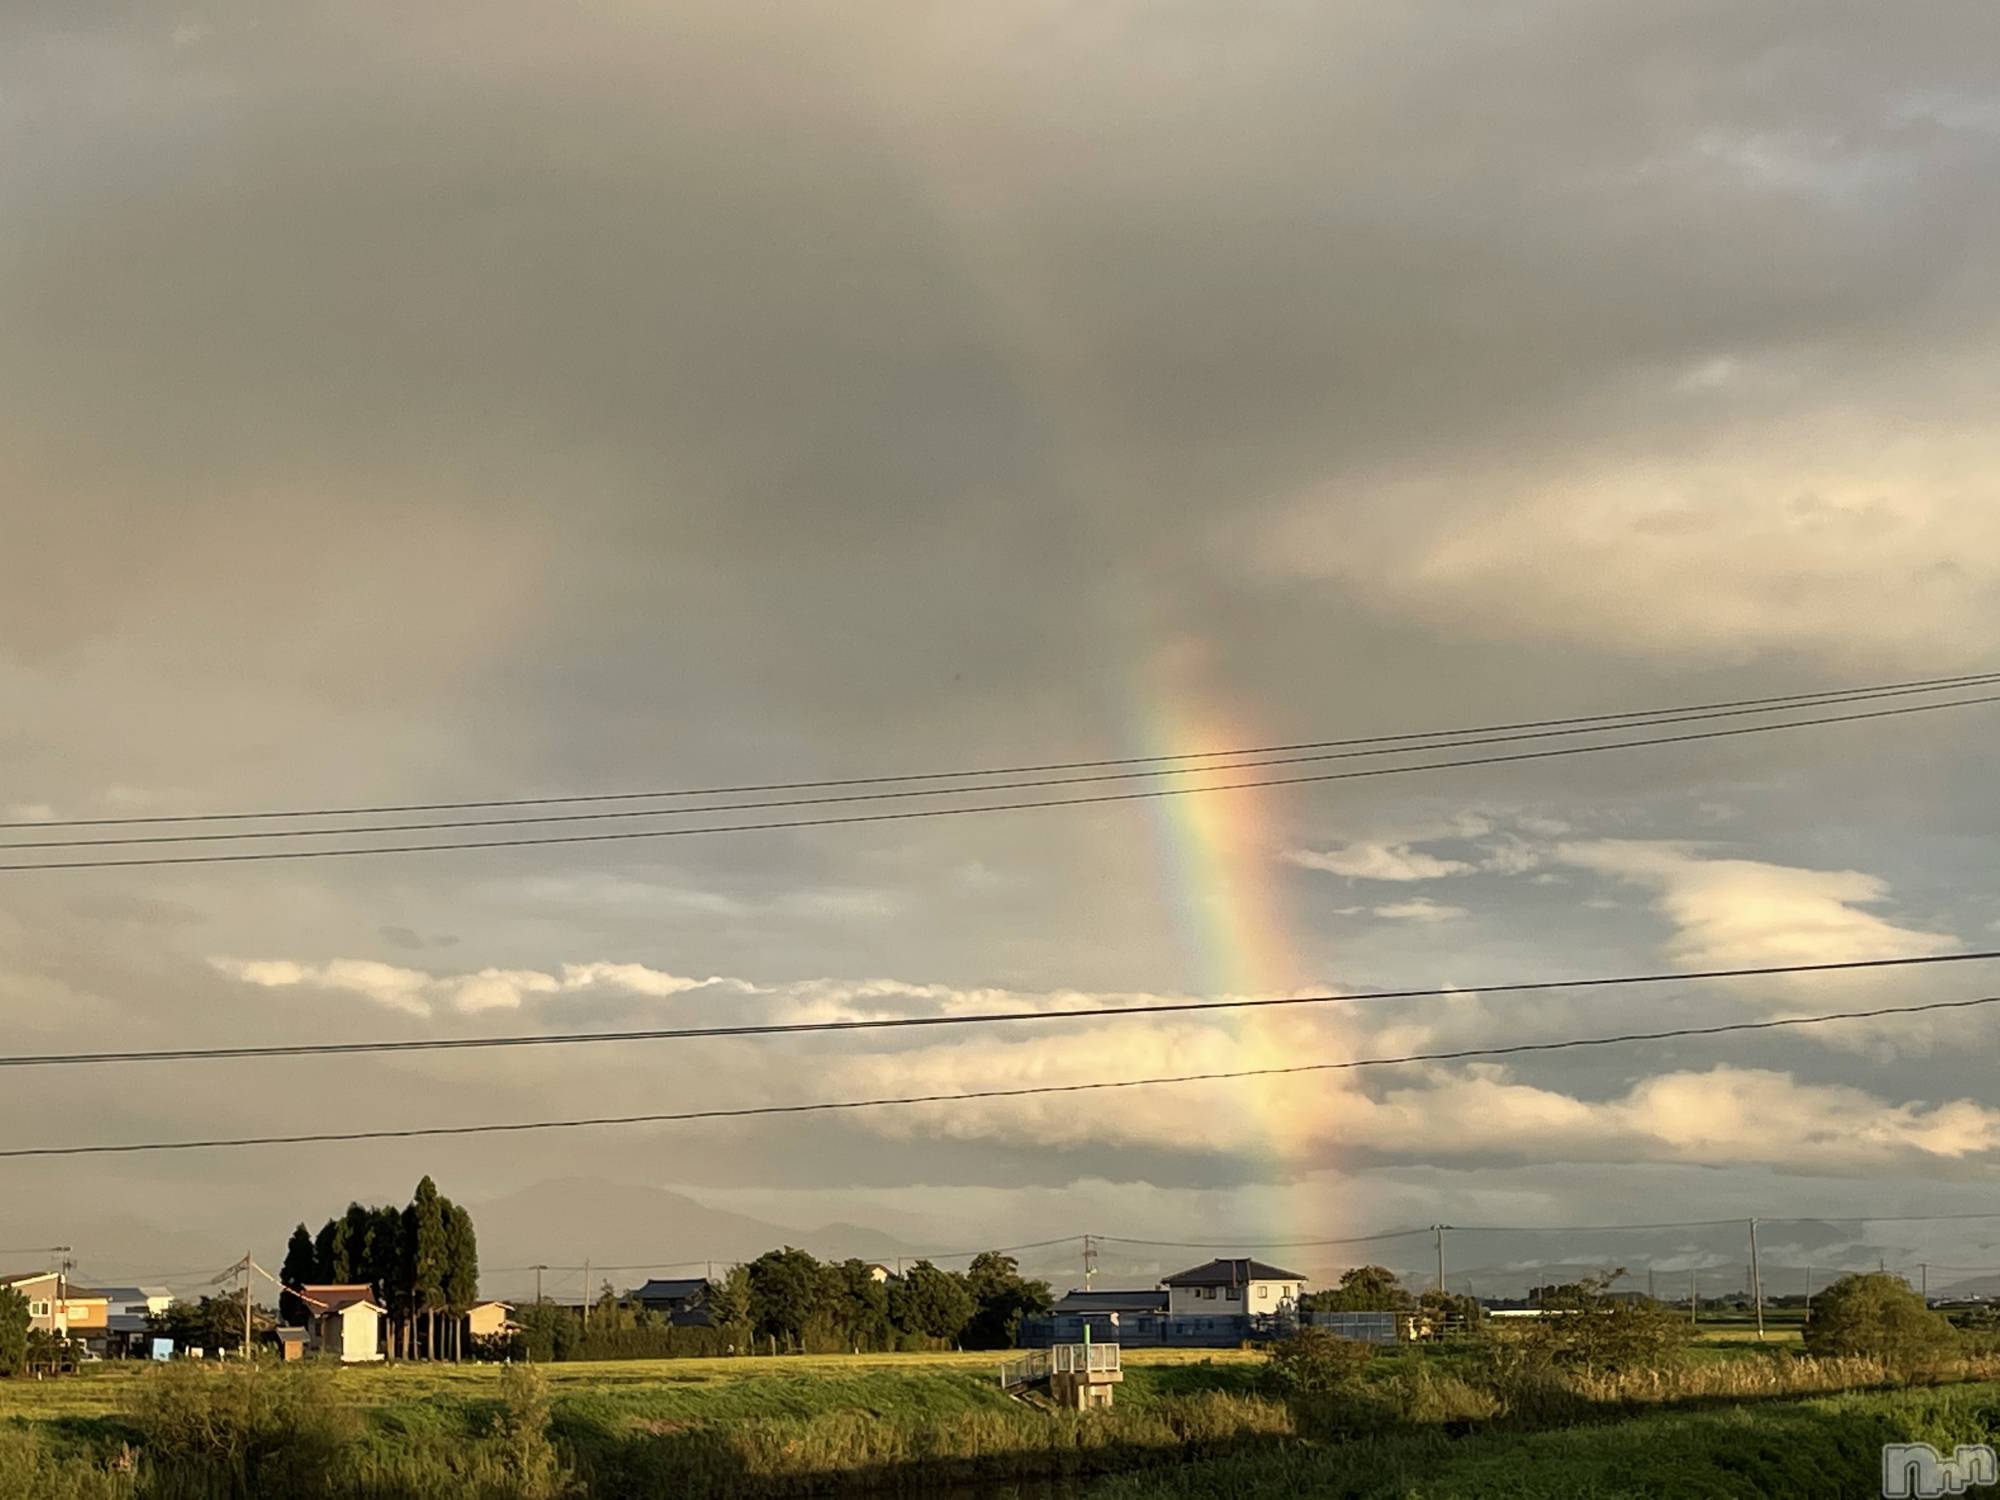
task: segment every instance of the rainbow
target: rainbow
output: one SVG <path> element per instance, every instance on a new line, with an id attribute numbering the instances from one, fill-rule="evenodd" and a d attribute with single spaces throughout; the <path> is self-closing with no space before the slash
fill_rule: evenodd
<path id="1" fill-rule="evenodd" d="M 1161 891 L 1195 964 L 1189 987 L 1212 998 L 1299 993 L 1305 966 L 1291 937 L 1290 898 L 1280 877 L 1281 834 L 1271 817 L 1271 791 L 1249 790 L 1159 799 L 1146 803 L 1159 856 Z M 1129 708 L 1144 729 L 1142 754 L 1171 755 L 1223 745 L 1260 743 L 1259 727 L 1211 683 L 1202 648 L 1183 641 L 1154 650 L 1134 678 Z M 1308 1166 L 1311 1140 L 1293 1101 L 1304 1083 L 1282 1080 L 1228 1084 L 1263 1144 L 1261 1160 Z M 1298 1060 L 1299 1018 L 1282 1011 L 1237 1012 L 1227 1021 L 1239 1048 L 1233 1067 L 1279 1066 Z M 1334 1233 L 1323 1205 L 1307 1203 L 1291 1192 L 1273 1193 L 1258 1232 L 1277 1239 L 1300 1232 Z M 1214 774 L 1191 768 L 1161 781 L 1175 787 L 1210 785 Z"/>
<path id="2" fill-rule="evenodd" d="M 1103 409 L 1102 388 L 1082 324 L 1046 298 L 1033 249 L 1009 235 L 1008 216 L 981 195 L 982 173 L 953 158 L 943 137 L 912 132 L 895 140 L 918 196 L 931 206 L 938 228 L 955 249 L 968 289 L 985 311 L 993 347 L 1010 370 L 1015 393 L 1037 420 L 1055 485 L 1075 496 L 1084 521 L 1140 491 L 1144 484 L 1106 455 L 1090 417 Z M 1145 803 L 1159 855 L 1161 890 L 1194 965 L 1187 988 L 1214 997 L 1293 993 L 1309 977 L 1291 939 L 1288 896 L 1279 877 L 1279 839 L 1268 818 L 1275 792 L 1249 789 L 1208 796 L 1167 797 Z M 1102 614 L 1114 633 L 1108 701 L 1121 703 L 1139 754 L 1168 755 L 1262 741 L 1251 718 L 1214 685 L 1202 643 L 1179 635 L 1169 608 L 1141 569 L 1105 580 Z M 1305 1165 L 1306 1133 L 1288 1103 L 1299 1084 L 1246 1081 L 1232 1086 L 1269 1146 L 1263 1157 Z M 1231 1019 L 1242 1067 L 1272 1066 L 1296 1060 L 1298 1031 L 1278 1012 L 1248 1012 Z M 1295 1201 L 1271 1211 L 1263 1230 L 1279 1236 L 1330 1222 Z M 1193 770 L 1160 780 L 1161 786 L 1200 786 L 1214 779 Z"/>

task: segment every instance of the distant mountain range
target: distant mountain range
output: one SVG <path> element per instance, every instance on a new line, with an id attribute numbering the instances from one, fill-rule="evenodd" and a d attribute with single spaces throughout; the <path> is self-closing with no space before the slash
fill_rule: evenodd
<path id="1" fill-rule="evenodd" d="M 789 1244 L 826 1259 L 858 1258 L 886 1262 L 911 1254 L 911 1247 L 882 1232 L 844 1222 L 802 1229 L 708 1206 L 691 1197 L 665 1189 L 586 1178 L 547 1181 L 491 1201 L 469 1204 L 480 1239 L 483 1289 L 488 1295 L 511 1296 L 534 1290 L 534 1272 L 515 1269 L 539 1263 L 566 1269 L 544 1273 L 544 1290 L 551 1296 L 575 1297 L 581 1285 L 581 1263 L 592 1263 L 592 1288 L 607 1279 L 620 1291 L 653 1275 L 702 1275 L 707 1261 L 722 1266 Z"/>

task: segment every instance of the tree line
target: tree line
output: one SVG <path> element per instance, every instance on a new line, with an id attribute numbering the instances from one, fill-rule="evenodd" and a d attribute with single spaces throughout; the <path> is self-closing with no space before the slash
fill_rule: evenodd
<path id="1" fill-rule="evenodd" d="M 998 1349 L 1012 1346 L 1022 1318 L 1046 1312 L 1054 1301 L 1047 1282 L 1024 1279 L 1014 1257 L 984 1251 L 961 1273 L 919 1259 L 900 1275 L 879 1280 L 875 1266 L 858 1259 L 822 1262 L 808 1252 L 788 1245 L 756 1257 L 708 1283 L 698 1305 L 705 1324 L 679 1324 L 604 1285 L 587 1308 L 525 1304 L 515 1312 L 520 1331 L 507 1353 L 534 1360 L 680 1356 L 759 1352 L 883 1352 L 945 1348 Z"/>
<path id="2" fill-rule="evenodd" d="M 475 1228 L 468 1210 L 440 1194 L 429 1174 L 422 1177 L 407 1205 L 368 1207 L 352 1201 L 342 1215 L 327 1219 L 316 1234 L 300 1222 L 291 1234 L 281 1272 L 280 1314 L 288 1323 L 305 1324 L 310 1311 L 297 1289 L 314 1284 L 366 1284 L 387 1314 L 389 1354 L 397 1358 L 459 1358 L 464 1355 L 462 1314 L 478 1299 L 478 1254 Z"/>

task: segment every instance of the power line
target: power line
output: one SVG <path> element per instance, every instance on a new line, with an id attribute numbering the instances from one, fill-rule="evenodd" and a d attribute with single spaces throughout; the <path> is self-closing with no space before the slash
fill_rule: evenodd
<path id="1" fill-rule="evenodd" d="M 1086 1236 L 1079 1233 L 1025 1244 L 992 1246 L 974 1250 L 937 1251 L 933 1250 L 905 1250 L 887 1253 L 889 1259 L 907 1261 L 923 1260 L 934 1261 L 975 1257 L 982 1254 L 1008 1254 L 1072 1244 Z M 672 1270 L 723 1263 L 735 1263 L 735 1257 L 711 1256 L 666 1263 L 609 1264 L 590 1263 L 592 1271 L 627 1272 Z M 538 1269 L 533 1266 L 482 1268 L 482 1274 L 519 1274 Z M 547 1271 L 561 1270 L 580 1271 L 582 1267 L 545 1264 L 540 1268 Z M 843 1257 L 843 1259 L 862 1259 L 862 1257 Z"/>
<path id="2" fill-rule="evenodd" d="M 1998 671 L 1809 692 L 1444 729 L 1142 756 L 1018 764 L 998 767 L 630 792 L 437 802 L 275 809 L 197 814 L 149 815 L 0 822 L 0 830 L 309 818 L 447 811 L 752 794 L 929 781 L 970 779 L 1339 748 L 1583 724 L 1618 727 L 1610 721 L 1655 719 L 1713 710 L 1800 705 L 1909 692 L 1940 691 L 2000 681 Z"/>
<path id="3" fill-rule="evenodd" d="M 1233 1239 L 1207 1242 L 1154 1240 L 1112 1235 L 1096 1235 L 1092 1237 L 1106 1243 L 1162 1248 L 1208 1250 L 1218 1249 L 1271 1250 L 1321 1248 L 1380 1242 L 1417 1236 L 1429 1236 L 1434 1232 L 1432 1227 L 1424 1227 L 1337 1238 L 1281 1241 L 1257 1241 Z"/>
<path id="4" fill-rule="evenodd" d="M 151 855 L 134 859 L 81 859 L 0 864 L 0 872 L 12 872 L 221 864 L 598 843 L 868 824 L 1061 807 L 1102 805 L 1281 786 L 1313 784 L 1551 759 L 1886 718 L 2000 702 L 2000 694 L 1936 703 L 1914 704 L 1863 712 L 1604 743 L 1295 776 L 1262 778 L 1196 787 L 1172 787 L 1020 801 L 662 829 L 625 830 L 450 842 L 181 855 Z"/>
<path id="5" fill-rule="evenodd" d="M 1654 727 L 1784 711 L 1773 707 L 1736 707 L 1655 717 L 1641 724 L 1583 726 L 1486 735 L 1460 730 L 1459 736 L 1391 747 L 1340 750 L 1244 759 L 1260 752 L 1211 752 L 1233 756 L 1224 764 L 1160 767 L 942 787 L 907 788 L 661 808 L 644 808 L 310 828 L 285 828 L 216 832 L 151 833 L 111 837 L 17 840 L 0 843 L 0 850 L 80 849 L 368 836 L 381 834 L 695 816 L 797 807 L 934 798 L 1235 771 L 1433 751 L 1454 751 L 1475 746 L 1610 732 L 1624 728 Z M 1891 691 L 1864 691 L 1819 701 L 1824 704 L 1852 704 L 1940 691 L 1934 688 L 1904 688 Z"/>
<path id="6" fill-rule="evenodd" d="M 938 1016 L 907 1016 L 803 1022 L 780 1022 L 569 1033 L 535 1033 L 457 1038 L 419 1038 L 71 1053 L 0 1055 L 0 1068 L 178 1061 L 197 1061 L 504 1048 L 644 1041 L 733 1038 L 1091 1019 L 1541 992 L 1886 969 L 1999 960 L 2000 949 L 1948 954 L 1550 980 L 1313 995 L 1196 1000 L 1067 1009 L 997 1011 Z"/>
<path id="7" fill-rule="evenodd" d="M 188 1140 L 0 1149 L 0 1160 L 204 1149 L 504 1134 L 534 1131 L 856 1111 L 871 1108 L 1080 1093 L 1162 1085 L 1290 1075 L 1518 1055 L 1795 1028 L 1849 1021 L 1980 1008 L 2000 1004 L 2000 995 L 1960 1000 L 1615 1035 L 1249 1069 L 1211 1071 L 1120 1080 L 776 1105 L 753 1106 L 619 1116 Z"/>

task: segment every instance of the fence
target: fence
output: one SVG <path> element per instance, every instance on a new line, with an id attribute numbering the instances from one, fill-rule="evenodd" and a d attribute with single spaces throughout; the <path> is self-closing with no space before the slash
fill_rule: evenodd
<path id="1" fill-rule="evenodd" d="M 1125 1314 L 1114 1324 L 1106 1314 L 1069 1315 L 1024 1318 L 1016 1342 L 1023 1348 L 1082 1343 L 1087 1325 L 1092 1339 L 1103 1343 L 1152 1347 L 1235 1348 L 1246 1342 L 1274 1339 L 1288 1335 L 1296 1325 L 1292 1319 L 1263 1315 L 1215 1315 Z"/>

